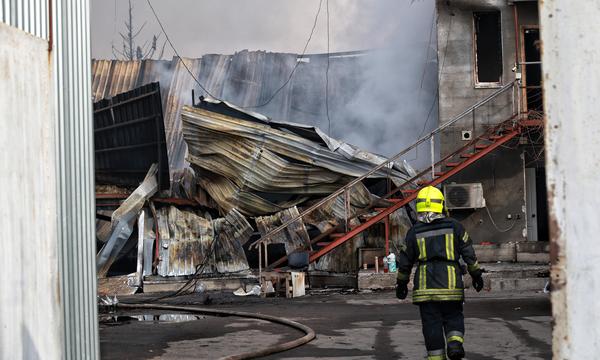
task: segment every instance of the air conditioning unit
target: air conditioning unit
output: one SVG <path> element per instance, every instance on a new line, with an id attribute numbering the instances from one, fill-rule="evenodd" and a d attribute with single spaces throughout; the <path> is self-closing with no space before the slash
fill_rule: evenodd
<path id="1" fill-rule="evenodd" d="M 465 184 L 452 184 L 444 186 L 444 194 L 446 203 L 446 207 L 450 210 L 455 209 L 476 209 L 485 207 L 485 200 L 483 196 L 483 189 L 481 183 L 469 183 Z"/>

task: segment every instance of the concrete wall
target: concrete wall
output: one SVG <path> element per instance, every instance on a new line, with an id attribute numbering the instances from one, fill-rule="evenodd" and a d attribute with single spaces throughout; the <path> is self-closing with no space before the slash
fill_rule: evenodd
<path id="1" fill-rule="evenodd" d="M 473 11 L 497 10 L 501 12 L 503 63 L 502 84 L 507 84 L 515 80 L 515 74 L 512 69 L 516 61 L 515 27 L 513 6 L 509 6 L 506 0 L 465 0 L 455 1 L 437 0 L 438 24 L 439 124 L 452 120 L 458 114 L 499 89 L 495 88 L 477 88 L 474 79 Z M 526 240 L 525 187 L 522 152 L 515 143 L 512 149 L 500 148 L 447 181 L 459 183 L 478 182 L 482 183 L 487 204 L 496 226 L 491 221 L 486 209 L 453 211 L 452 215 L 461 220 L 476 242 L 488 241 L 498 243 Z M 442 156 L 453 152 L 464 144 L 461 138 L 461 130 L 473 130 L 474 135 L 480 134 L 486 124 L 492 124 L 508 119 L 513 112 L 513 91 L 507 91 L 489 103 L 479 108 L 471 115 L 466 116 L 441 134 L 440 139 L 440 151 Z M 519 6 L 519 17 L 523 23 L 537 23 L 537 16 L 535 8 L 528 4 Z"/>
<path id="2" fill-rule="evenodd" d="M 0 165 L 0 226 L 2 237 L 2 251 L 0 291 L 0 359 L 59 359 L 63 357 L 62 346 L 62 331 L 58 267 L 57 205 L 55 149 L 56 140 L 54 129 L 56 123 L 52 104 L 51 65 L 47 50 L 47 42 L 0 22 Z"/>
<path id="3" fill-rule="evenodd" d="M 512 7 L 507 6 L 506 1 L 465 1 L 458 2 L 442 0 L 437 0 L 438 19 L 437 23 L 438 39 L 439 110 L 439 122 L 443 123 L 451 119 L 468 107 L 494 92 L 496 89 L 476 88 L 473 73 L 473 11 L 496 10 L 501 10 L 502 32 L 503 68 L 502 84 L 506 84 L 514 80 L 515 76 L 511 70 L 515 61 L 514 18 Z M 471 119 L 466 119 L 461 123 L 457 124 L 457 128 L 470 124 Z"/>
<path id="4" fill-rule="evenodd" d="M 596 199 L 600 186 L 598 175 L 600 171 L 600 123 L 598 119 L 598 100 L 600 96 L 600 89 L 596 84 L 600 83 L 600 8 L 597 1 L 578 2 L 576 7 L 571 0 L 545 0 L 540 3 L 541 35 L 543 46 L 542 54 L 546 117 L 546 163 L 550 216 L 552 271 L 553 290 L 552 295 L 554 321 L 553 350 L 554 359 L 588 359 L 598 357 L 600 349 L 600 256 L 598 209 Z"/>
<path id="5" fill-rule="evenodd" d="M 475 243 L 485 242 L 502 243 L 513 241 L 521 241 L 525 240 L 523 232 L 526 227 L 524 209 L 525 205 L 524 194 L 524 182 L 523 163 L 520 149 L 512 149 L 500 148 L 462 172 L 450 178 L 447 182 L 465 183 L 482 182 L 487 209 L 469 210 L 454 210 L 450 214 L 460 221 L 465 227 Z M 493 223 L 489 216 L 493 217 Z"/>

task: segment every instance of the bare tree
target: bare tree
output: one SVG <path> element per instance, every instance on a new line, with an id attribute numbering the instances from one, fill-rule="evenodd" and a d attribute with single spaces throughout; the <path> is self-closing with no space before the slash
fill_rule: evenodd
<path id="1" fill-rule="evenodd" d="M 117 49 L 113 44 L 112 51 L 115 58 L 119 58 L 125 60 L 137 60 L 152 59 L 157 51 L 159 39 L 162 34 L 154 35 L 153 36 L 151 41 L 146 41 L 141 46 L 136 43 L 136 39 L 140 34 L 147 22 L 144 22 L 140 28 L 136 30 L 133 21 L 133 7 L 130 0 L 128 2 L 128 20 L 124 22 L 125 28 L 125 32 L 118 32 L 122 40 L 122 50 Z M 157 59 L 162 59 L 166 43 L 166 39 L 160 48 Z"/>

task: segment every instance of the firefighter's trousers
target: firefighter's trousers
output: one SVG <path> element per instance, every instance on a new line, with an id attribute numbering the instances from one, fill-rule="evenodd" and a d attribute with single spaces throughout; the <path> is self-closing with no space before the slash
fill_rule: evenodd
<path id="1" fill-rule="evenodd" d="M 442 302 L 429 302 L 419 303 L 420 312 L 422 323 L 422 328 L 429 359 L 446 359 L 446 344 L 456 340 L 462 344 L 464 340 L 464 326 L 463 305 L 461 301 L 444 301 Z"/>

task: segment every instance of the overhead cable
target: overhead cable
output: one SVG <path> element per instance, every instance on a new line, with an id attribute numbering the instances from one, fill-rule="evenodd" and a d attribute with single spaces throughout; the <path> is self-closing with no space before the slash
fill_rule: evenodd
<path id="1" fill-rule="evenodd" d="M 167 40 L 167 41 L 177 57 L 180 59 L 183 66 L 193 79 L 204 92 L 216 100 L 223 100 L 213 94 L 200 82 L 187 65 L 173 44 L 150 1 L 151 0 L 146 0 L 152 12 Z M 285 82 L 278 88 L 275 91 L 267 100 L 259 104 L 251 106 L 239 106 L 242 108 L 259 108 L 268 105 L 280 91 L 288 85 L 300 63 L 298 59 L 296 63 Z M 322 0 L 320 0 L 319 4 L 309 36 L 306 42 L 300 57 L 304 56 L 314 33 L 319 15 L 322 7 Z"/>
<path id="2" fill-rule="evenodd" d="M 213 94 L 202 84 L 200 82 L 187 65 L 184 60 L 179 54 L 179 53 L 172 42 L 165 29 L 157 14 L 150 1 L 151 0 L 147 0 L 147 2 L 154 15 L 154 16 L 158 23 L 167 40 L 167 41 L 177 57 L 180 59 L 182 64 L 187 71 L 194 80 L 203 91 L 214 99 L 222 100 Z"/>
<path id="3" fill-rule="evenodd" d="M 296 63 L 285 82 L 265 101 L 256 105 L 250 106 L 239 106 L 242 108 L 257 108 L 265 106 L 269 104 L 282 89 L 286 87 L 291 80 L 300 63 L 299 59 L 297 59 Z M 314 20 L 313 25 L 300 57 L 301 59 L 306 53 L 306 51 L 314 33 L 322 6 L 322 0 L 320 0 L 319 4 Z"/>

